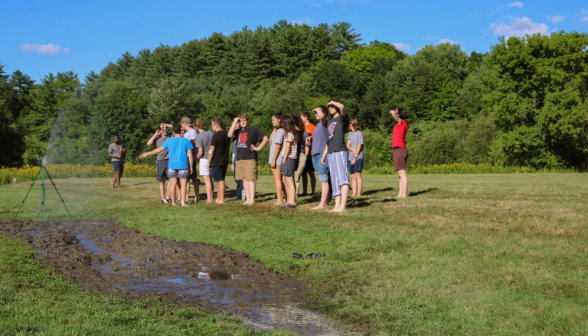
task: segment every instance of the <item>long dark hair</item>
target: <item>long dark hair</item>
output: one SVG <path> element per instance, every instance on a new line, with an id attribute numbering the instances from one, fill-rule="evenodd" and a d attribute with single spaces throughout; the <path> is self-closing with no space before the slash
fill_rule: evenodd
<path id="1" fill-rule="evenodd" d="M 294 142 L 297 143 L 299 139 L 299 134 L 295 127 L 295 121 L 293 117 L 291 116 L 287 116 L 282 119 L 281 120 L 282 126 L 285 132 L 288 133 L 293 133 L 294 137 Z"/>
<path id="2" fill-rule="evenodd" d="M 276 118 L 276 119 L 280 120 L 280 124 L 277 128 L 277 129 L 282 128 L 281 121 L 284 117 L 284 113 L 282 112 L 278 112 L 280 113 L 276 113 L 271 116 L 272 117 Z"/>

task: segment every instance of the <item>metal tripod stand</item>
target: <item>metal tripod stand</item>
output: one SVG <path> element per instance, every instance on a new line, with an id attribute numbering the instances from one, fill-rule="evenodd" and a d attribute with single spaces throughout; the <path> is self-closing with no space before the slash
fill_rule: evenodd
<path id="1" fill-rule="evenodd" d="M 43 221 L 45 197 L 45 185 L 44 180 L 45 172 L 55 189 L 68 214 L 71 219 L 71 215 L 64 201 L 56 187 L 56 186 L 51 177 L 48 171 L 45 166 L 46 165 L 41 165 L 27 193 L 20 206 L 13 219 L 17 219 L 16 218 L 25 202 L 31 190 L 39 176 L 41 173 L 41 183 L 42 193 L 41 208 L 39 212 L 33 219 L 37 218 L 41 214 L 41 220 Z"/>

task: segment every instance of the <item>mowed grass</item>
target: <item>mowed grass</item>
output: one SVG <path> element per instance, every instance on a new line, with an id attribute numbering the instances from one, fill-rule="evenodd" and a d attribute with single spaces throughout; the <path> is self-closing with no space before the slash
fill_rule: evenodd
<path id="1" fill-rule="evenodd" d="M 243 251 L 275 270 L 307 280 L 312 306 L 349 323 L 360 325 L 377 335 L 518 334 L 586 334 L 588 330 L 588 238 L 588 187 L 586 174 L 494 174 L 490 175 L 409 175 L 410 198 L 396 200 L 397 176 L 364 176 L 364 197 L 349 202 L 348 213 L 338 214 L 310 210 L 319 198 L 301 197 L 297 210 L 281 210 L 274 206 L 272 177 L 260 177 L 257 204 L 247 208 L 234 200 L 223 206 L 201 203 L 182 208 L 159 203 L 158 184 L 151 178 L 125 179 L 121 190 L 112 190 L 108 179 L 74 179 L 55 180 L 74 218 L 90 219 L 115 218 L 122 224 L 177 240 L 202 241 Z M 0 219 L 11 219 L 30 184 L 25 183 L 0 187 Z M 46 219 L 66 219 L 66 214 L 55 193 L 48 192 Z M 19 218 L 32 218 L 40 207 L 40 192 L 34 189 Z M 318 260 L 292 260 L 292 252 L 307 254 L 312 252 L 325 253 L 328 257 Z M 234 190 L 234 182 L 228 178 L 228 186 Z"/>

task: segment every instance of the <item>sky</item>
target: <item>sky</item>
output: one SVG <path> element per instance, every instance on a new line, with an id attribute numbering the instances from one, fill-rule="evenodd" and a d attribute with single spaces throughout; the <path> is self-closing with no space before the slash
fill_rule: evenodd
<path id="1" fill-rule="evenodd" d="M 444 42 L 457 43 L 467 52 L 489 52 L 500 36 L 522 36 L 535 33 L 548 34 L 561 31 L 588 32 L 588 3 L 575 0 L 567 1 L 449 1 L 317 0 L 283 1 L 267 0 L 233 1 L 153 1 L 149 0 L 137 1 L 67 1 L 5 0 L 2 5 L 3 16 L 0 22 L 0 64 L 4 65 L 4 72 L 11 73 L 18 69 L 37 81 L 50 73 L 73 71 L 82 79 L 91 71 L 99 72 L 110 62 L 114 62 L 127 51 L 134 55 L 144 48 L 154 49 L 161 44 L 173 46 L 195 39 L 206 38 L 216 31 L 227 35 L 246 27 L 253 29 L 259 26 L 268 27 L 281 20 L 299 24 L 317 25 L 323 23 L 348 22 L 360 33 L 364 43 L 376 40 L 395 44 L 401 50 L 413 54 L 426 45 Z"/>

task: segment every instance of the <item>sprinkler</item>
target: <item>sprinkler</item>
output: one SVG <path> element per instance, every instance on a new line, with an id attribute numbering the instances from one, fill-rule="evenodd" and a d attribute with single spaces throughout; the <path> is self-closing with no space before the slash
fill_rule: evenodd
<path id="1" fill-rule="evenodd" d="M 41 221 L 43 221 L 45 197 L 45 182 L 44 184 L 45 177 L 45 173 L 54 187 L 69 216 L 71 219 L 71 215 L 66 205 L 49 173 L 45 166 L 44 159 L 27 193 L 13 219 L 17 219 L 16 218 L 25 202 L 31 190 L 35 183 L 38 178 L 39 174 L 41 174 L 41 187 L 42 191 L 41 208 L 39 212 L 33 219 L 37 218 L 40 213 L 41 217 Z"/>

